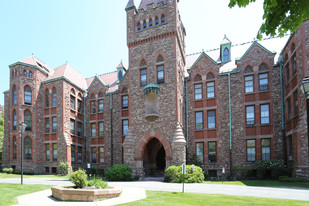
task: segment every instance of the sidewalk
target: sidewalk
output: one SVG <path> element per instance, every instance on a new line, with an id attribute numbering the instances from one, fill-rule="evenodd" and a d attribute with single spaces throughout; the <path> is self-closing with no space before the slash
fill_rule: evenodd
<path id="1" fill-rule="evenodd" d="M 116 198 L 108 199 L 102 201 L 90 202 L 84 202 L 58 201 L 51 197 L 52 193 L 50 189 L 21 196 L 20 195 L 17 199 L 19 204 L 14 206 L 43 206 L 41 205 L 48 206 L 101 206 L 116 205 L 130 202 L 140 200 L 146 198 L 145 189 L 141 188 L 137 188 L 123 187 L 123 190 L 120 196 Z"/>

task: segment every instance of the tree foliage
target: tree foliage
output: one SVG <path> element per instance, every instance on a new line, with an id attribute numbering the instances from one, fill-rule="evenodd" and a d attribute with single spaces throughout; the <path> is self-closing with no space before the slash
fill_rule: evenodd
<path id="1" fill-rule="evenodd" d="M 301 25 L 304 20 L 309 19 L 309 0 L 264 0 L 264 13 L 263 18 L 264 22 L 261 26 L 257 34 L 257 38 L 261 39 L 263 34 L 274 36 L 278 34 L 280 36 L 284 36 L 288 31 L 295 32 Z M 240 7 L 245 7 L 252 2 L 254 2 L 257 0 L 230 0 L 229 7 L 231 8 L 237 5 Z"/>

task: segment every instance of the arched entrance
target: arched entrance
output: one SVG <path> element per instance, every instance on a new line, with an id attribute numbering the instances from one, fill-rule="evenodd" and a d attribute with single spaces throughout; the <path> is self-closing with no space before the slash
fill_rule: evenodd
<path id="1" fill-rule="evenodd" d="M 164 172 L 166 165 L 166 157 L 165 150 L 161 142 L 156 138 L 152 138 L 147 144 L 144 149 L 143 162 L 145 176 L 164 176 Z"/>

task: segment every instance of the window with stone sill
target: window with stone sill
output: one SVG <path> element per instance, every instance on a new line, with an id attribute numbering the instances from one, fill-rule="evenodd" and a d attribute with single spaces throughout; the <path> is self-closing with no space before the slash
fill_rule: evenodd
<path id="1" fill-rule="evenodd" d="M 27 160 L 32 160 L 32 142 L 31 138 L 27 136 L 26 138 L 25 136 L 24 143 L 24 159 Z"/>
<path id="2" fill-rule="evenodd" d="M 161 24 L 164 24 L 165 22 L 165 16 L 163 14 L 161 17 Z"/>
<path id="3" fill-rule="evenodd" d="M 247 126 L 251 126 L 255 124 L 255 106 L 253 105 L 249 105 L 251 106 L 246 106 L 246 124 Z"/>
<path id="4" fill-rule="evenodd" d="M 57 94 L 55 86 L 52 90 L 52 106 L 55 107 L 56 107 L 57 103 Z"/>
<path id="5" fill-rule="evenodd" d="M 71 145 L 71 162 L 75 162 L 75 146 L 73 145 Z"/>
<path id="6" fill-rule="evenodd" d="M 91 123 L 91 137 L 96 137 L 96 123 Z"/>
<path id="7" fill-rule="evenodd" d="M 263 162 L 265 160 L 270 160 L 271 158 L 271 146 L 270 148 L 271 144 L 270 145 L 271 141 L 270 139 L 262 139 L 261 142 L 262 158 Z"/>
<path id="8" fill-rule="evenodd" d="M 207 82 L 206 85 L 207 94 L 207 98 L 214 98 L 215 96 L 215 83 L 213 82 Z"/>
<path id="9" fill-rule="evenodd" d="M 253 75 L 248 75 L 250 76 L 245 76 L 245 93 L 250 93 L 254 91 L 254 82 L 253 78 L 254 80 L 253 76 L 254 77 Z"/>
<path id="10" fill-rule="evenodd" d="M 103 102 L 104 104 L 103 99 L 99 99 L 98 102 L 98 111 L 99 113 L 103 113 L 104 106 Z"/>
<path id="11" fill-rule="evenodd" d="M 299 112 L 298 105 L 298 90 L 297 90 L 293 93 L 294 107 L 294 116 L 298 115 L 298 110 Z"/>
<path id="12" fill-rule="evenodd" d="M 128 109 L 128 95 L 123 95 L 122 98 L 122 109 Z"/>
<path id="13" fill-rule="evenodd" d="M 290 74 L 289 63 L 287 63 L 285 67 L 286 73 L 286 85 L 289 83 L 290 79 Z"/>
<path id="14" fill-rule="evenodd" d="M 99 159 L 100 163 L 104 163 L 104 147 L 99 147 Z"/>
<path id="15" fill-rule="evenodd" d="M 149 27 L 152 27 L 153 25 L 152 19 L 149 19 Z"/>
<path id="16" fill-rule="evenodd" d="M 46 161 L 50 161 L 50 144 L 45 144 L 45 159 Z"/>
<path id="17" fill-rule="evenodd" d="M 92 163 L 96 163 L 96 147 L 92 147 L 91 150 L 91 161 Z"/>
<path id="18" fill-rule="evenodd" d="M 247 151 L 247 160 L 248 162 L 252 162 L 256 161 L 256 145 L 255 147 L 256 143 L 255 140 L 248 140 L 246 141 Z"/>
<path id="19" fill-rule="evenodd" d="M 141 24 L 139 22 L 137 25 L 137 31 L 141 31 Z"/>
<path id="20" fill-rule="evenodd" d="M 202 130 L 203 128 L 203 112 L 201 111 L 197 112 L 195 112 L 195 129 L 198 130 Z"/>
<path id="21" fill-rule="evenodd" d="M 270 117 L 269 108 L 269 104 L 262 104 L 260 107 L 260 114 L 261 120 L 261 124 L 269 124 L 270 122 Z"/>
<path id="22" fill-rule="evenodd" d="M 25 110 L 24 113 L 24 122 L 27 126 L 26 127 L 26 131 L 31 131 L 32 129 L 32 115 L 30 111 L 31 110 Z"/>
<path id="23" fill-rule="evenodd" d="M 82 111 L 82 102 L 79 98 L 77 101 L 77 109 L 78 113 L 81 113 Z"/>
<path id="24" fill-rule="evenodd" d="M 71 119 L 70 122 L 70 131 L 72 135 L 75 135 L 75 120 Z"/>
<path id="25" fill-rule="evenodd" d="M 297 72 L 296 57 L 295 53 L 292 58 L 292 75 L 294 76 Z"/>
<path id="26" fill-rule="evenodd" d="M 57 117 L 52 117 L 52 132 L 55 133 L 57 132 Z"/>
<path id="27" fill-rule="evenodd" d="M 11 129 L 16 130 L 17 126 L 17 115 L 15 110 L 13 110 L 13 128 Z"/>
<path id="28" fill-rule="evenodd" d="M 81 122 L 77 122 L 77 136 L 82 136 L 82 123 Z"/>
<path id="29" fill-rule="evenodd" d="M 27 77 L 27 72 L 28 71 L 24 70 L 24 77 Z"/>
<path id="30" fill-rule="evenodd" d="M 196 142 L 195 153 L 197 157 L 197 159 L 201 162 L 199 163 L 204 163 L 204 143 L 202 142 Z"/>
<path id="31" fill-rule="evenodd" d="M 95 100 L 91 100 L 93 101 L 90 101 L 91 113 L 92 114 L 96 113 L 96 104 Z"/>
<path id="32" fill-rule="evenodd" d="M 45 118 L 45 133 L 49 133 L 50 131 L 50 125 L 49 118 Z"/>
<path id="33" fill-rule="evenodd" d="M 49 89 L 46 89 L 45 92 L 45 107 L 48 108 L 49 106 Z"/>
<path id="34" fill-rule="evenodd" d="M 127 135 L 128 127 L 128 120 L 126 119 L 124 120 L 122 120 L 122 134 L 123 136 Z"/>
<path id="35" fill-rule="evenodd" d="M 53 161 L 57 161 L 57 143 L 53 143 L 52 145 L 53 155 Z"/>
<path id="36" fill-rule="evenodd" d="M 208 162 L 217 162 L 217 145 L 215 141 L 210 141 L 212 142 L 208 142 Z"/>
<path id="37" fill-rule="evenodd" d="M 16 105 L 17 103 L 17 94 L 16 87 L 14 84 L 13 89 L 13 105 Z"/>
<path id="38" fill-rule="evenodd" d="M 146 20 L 144 20 L 143 25 L 143 29 L 146 29 L 147 28 L 147 24 Z"/>
<path id="39" fill-rule="evenodd" d="M 32 73 L 33 72 L 29 71 L 29 78 L 32 78 Z"/>
<path id="40" fill-rule="evenodd" d="M 75 96 L 71 95 L 70 96 L 70 109 L 75 110 Z"/>
<path id="41" fill-rule="evenodd" d="M 140 72 L 140 81 L 141 87 L 143 87 L 147 85 L 147 69 L 145 68 L 146 69 L 141 69 Z"/>
<path id="42" fill-rule="evenodd" d="M 82 147 L 78 146 L 78 163 L 82 163 Z"/>
<path id="43" fill-rule="evenodd" d="M 165 83 L 164 82 L 164 65 L 161 65 L 157 66 L 157 84 Z"/>
<path id="44" fill-rule="evenodd" d="M 202 99 L 202 83 L 198 83 L 200 84 L 194 84 L 195 98 L 195 100 L 199 100 Z"/>
<path id="45" fill-rule="evenodd" d="M 268 84 L 268 73 L 262 73 L 264 74 L 259 74 L 259 90 L 261 91 L 265 91 L 269 89 Z"/>
<path id="46" fill-rule="evenodd" d="M 13 138 L 13 158 L 14 160 L 17 159 L 17 143 L 15 135 Z"/>
<path id="47" fill-rule="evenodd" d="M 156 15 L 155 20 L 155 25 L 159 25 L 159 19 Z"/>
<path id="48" fill-rule="evenodd" d="M 214 110 L 208 110 L 207 113 L 207 121 L 208 129 L 215 129 L 216 127 L 216 111 Z"/>
<path id="49" fill-rule="evenodd" d="M 102 137 L 104 136 L 104 126 L 103 122 L 99 122 L 99 136 Z"/>
<path id="50" fill-rule="evenodd" d="M 24 104 L 26 104 L 31 105 L 32 103 L 32 91 L 30 87 L 31 86 L 26 85 L 24 88 Z"/>

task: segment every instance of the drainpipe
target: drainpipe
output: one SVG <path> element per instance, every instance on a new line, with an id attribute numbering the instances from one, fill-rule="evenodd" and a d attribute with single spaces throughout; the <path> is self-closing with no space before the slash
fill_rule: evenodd
<path id="1" fill-rule="evenodd" d="M 84 131 L 83 129 L 84 137 L 85 153 L 86 159 L 85 157 L 85 162 L 87 162 L 87 153 L 88 155 L 87 151 L 86 136 L 87 136 L 86 133 L 86 98 L 87 94 L 86 90 L 83 94 L 83 113 L 84 125 L 83 123 L 84 127 Z"/>
<path id="2" fill-rule="evenodd" d="M 113 113 L 112 108 L 113 110 L 112 99 L 113 95 L 111 92 L 110 97 L 110 110 L 111 126 L 111 167 L 113 164 Z"/>
<path id="3" fill-rule="evenodd" d="M 284 95 L 283 78 L 283 58 L 282 54 L 281 54 L 278 61 L 280 70 L 280 79 L 281 97 L 281 104 L 282 122 L 282 129 L 283 143 L 283 147 L 284 161 L 286 165 L 287 163 L 287 155 L 286 144 L 285 127 L 285 115 L 284 110 L 285 112 L 284 99 Z"/>
<path id="4" fill-rule="evenodd" d="M 185 113 L 186 117 L 186 146 L 188 149 L 188 87 L 187 89 L 188 85 L 187 86 L 188 82 L 188 79 L 185 79 L 185 84 L 186 100 L 186 105 L 185 109 L 186 109 Z"/>

